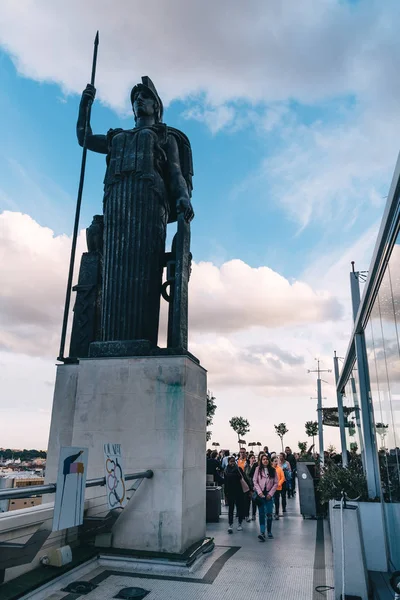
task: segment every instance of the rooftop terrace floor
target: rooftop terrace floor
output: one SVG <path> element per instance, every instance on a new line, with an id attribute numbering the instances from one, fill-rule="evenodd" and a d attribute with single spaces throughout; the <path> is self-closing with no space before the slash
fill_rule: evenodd
<path id="1" fill-rule="evenodd" d="M 288 503 L 288 513 L 273 523 L 274 540 L 258 541 L 258 521 L 243 524 L 243 531 L 237 532 L 235 523 L 233 534 L 228 534 L 227 514 L 224 509 L 219 523 L 208 525 L 207 534 L 215 539 L 215 550 L 204 557 L 204 561 L 195 572 L 182 574 L 163 571 L 141 573 L 127 565 L 103 565 L 96 559 L 50 584 L 45 588 L 24 596 L 25 600 L 75 600 L 79 598 L 90 600 L 112 600 L 123 587 L 139 587 L 149 591 L 146 600 L 314 600 L 334 600 L 334 590 L 316 591 L 317 586 L 333 586 L 333 558 L 328 523 L 322 520 L 304 520 L 299 513 L 297 499 L 290 499 Z M 84 595 L 61 591 L 69 582 L 79 580 L 90 581 L 98 586 L 92 591 Z"/>

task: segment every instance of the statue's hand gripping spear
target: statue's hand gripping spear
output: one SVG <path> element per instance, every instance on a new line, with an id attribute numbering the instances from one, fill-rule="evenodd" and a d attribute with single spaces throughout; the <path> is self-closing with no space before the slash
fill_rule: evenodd
<path id="1" fill-rule="evenodd" d="M 75 260 L 76 248 L 79 224 L 82 197 L 85 173 L 87 150 L 86 139 L 90 122 L 91 108 L 95 95 L 95 87 L 94 89 L 99 39 L 99 32 L 97 31 L 94 43 L 94 48 L 92 66 L 91 81 L 85 91 L 87 98 L 84 141 L 83 146 L 80 175 L 73 233 L 69 268 L 65 303 L 59 355 L 57 360 L 64 362 L 68 360 L 64 356 L 64 352 L 71 296 L 73 275 Z"/>

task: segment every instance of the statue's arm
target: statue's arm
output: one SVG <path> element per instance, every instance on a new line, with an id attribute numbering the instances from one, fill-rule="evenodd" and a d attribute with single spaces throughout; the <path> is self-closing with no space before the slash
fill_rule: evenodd
<path id="1" fill-rule="evenodd" d="M 170 190 L 175 201 L 178 214 L 182 212 L 185 214 L 185 218 L 188 222 L 192 220 L 194 216 L 194 212 L 191 204 L 189 192 L 187 184 L 182 172 L 180 162 L 178 144 L 173 134 L 168 136 L 167 150 L 168 166 L 169 172 Z"/>
<path id="2" fill-rule="evenodd" d="M 83 146 L 85 137 L 85 127 L 87 112 L 87 110 L 89 103 L 93 103 L 96 91 L 94 87 L 88 84 L 82 95 L 80 104 L 76 131 L 78 140 L 80 146 Z M 89 123 L 87 127 L 86 146 L 88 149 L 99 153 L 106 154 L 108 153 L 108 144 L 106 135 L 97 135 L 93 134 Z"/>

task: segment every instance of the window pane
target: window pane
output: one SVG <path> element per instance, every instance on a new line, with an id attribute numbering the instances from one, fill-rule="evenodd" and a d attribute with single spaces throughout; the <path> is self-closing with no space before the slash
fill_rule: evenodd
<path id="1" fill-rule="evenodd" d="M 400 501 L 400 489 L 399 485 L 400 473 L 399 467 L 400 457 L 398 451 L 400 436 L 400 341 L 399 336 L 400 314 L 400 246 L 396 244 L 381 284 L 365 333 L 369 366 L 372 399 L 374 414 L 376 434 L 380 457 L 381 473 L 385 501 L 394 502 Z"/>
<path id="2" fill-rule="evenodd" d="M 346 444 L 347 450 L 356 454 L 362 454 L 362 435 L 360 417 L 358 395 L 358 375 L 357 371 L 354 367 L 345 389 L 345 394 L 343 397 L 343 404 L 346 420 L 346 408 L 348 412 L 347 419 L 348 426 L 346 428 Z"/>

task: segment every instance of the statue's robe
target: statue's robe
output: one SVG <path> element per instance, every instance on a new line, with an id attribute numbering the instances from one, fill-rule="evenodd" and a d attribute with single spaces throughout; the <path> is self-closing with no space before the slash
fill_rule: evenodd
<path id="1" fill-rule="evenodd" d="M 111 130 L 108 135 L 109 147 L 105 180 L 104 207 L 104 234 L 101 331 L 102 341 L 131 340 L 149 340 L 153 346 L 157 345 L 161 291 L 167 223 L 176 220 L 175 201 L 169 191 L 166 149 L 169 135 L 173 135 L 177 141 L 184 174 L 190 194 L 192 171 L 190 145 L 186 137 L 178 131 L 161 124 L 129 130 Z"/>

